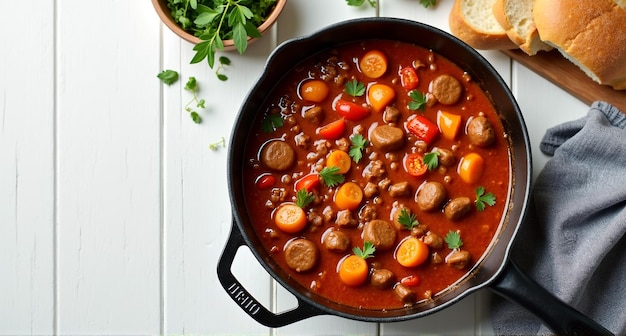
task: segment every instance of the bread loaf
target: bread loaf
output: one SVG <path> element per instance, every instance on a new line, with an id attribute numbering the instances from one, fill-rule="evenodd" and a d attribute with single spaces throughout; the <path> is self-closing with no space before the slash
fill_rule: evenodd
<path id="1" fill-rule="evenodd" d="M 505 30 L 507 35 L 514 43 L 518 45 L 520 49 L 529 55 L 534 55 L 540 51 L 548 51 L 554 48 L 541 40 L 535 25 L 533 15 L 533 8 L 534 0 L 496 0 L 493 6 L 493 12 L 495 18 Z"/>
<path id="2" fill-rule="evenodd" d="M 626 90 L 626 11 L 618 5 L 618 0 L 597 0 L 591 1 L 569 0 L 536 0 L 533 9 L 535 23 L 538 31 L 543 41 L 559 50 L 564 56 L 578 66 L 597 83 L 609 85 L 618 90 Z"/>
<path id="3" fill-rule="evenodd" d="M 502 27 L 496 20 L 493 14 L 493 5 L 496 0 L 455 0 L 455 2 L 449 16 L 449 24 L 451 33 L 471 46 L 476 49 L 499 49 L 501 50 L 517 48 L 517 45 L 511 41 Z"/>

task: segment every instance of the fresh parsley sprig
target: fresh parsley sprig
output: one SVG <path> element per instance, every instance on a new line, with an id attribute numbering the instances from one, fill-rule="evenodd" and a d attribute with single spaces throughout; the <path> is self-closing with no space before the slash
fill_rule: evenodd
<path id="1" fill-rule="evenodd" d="M 352 80 L 347 82 L 345 86 L 345 92 L 349 95 L 355 97 L 364 95 L 365 91 L 365 85 L 361 82 L 360 82 L 355 79 Z"/>
<path id="2" fill-rule="evenodd" d="M 362 135 L 357 133 L 350 137 L 351 145 L 349 151 L 349 155 L 357 164 L 361 160 L 363 155 L 363 151 L 368 144 L 368 142 Z"/>
<path id="3" fill-rule="evenodd" d="M 357 7 L 362 6 L 365 2 L 365 0 L 346 0 L 346 2 L 349 6 L 353 6 Z M 367 0 L 367 1 L 371 7 L 376 8 L 377 4 L 377 1 L 375 0 Z"/>
<path id="4" fill-rule="evenodd" d="M 303 208 L 315 200 L 315 196 L 312 192 L 308 192 L 304 187 L 296 192 L 296 205 L 301 208 Z"/>
<path id="5" fill-rule="evenodd" d="M 417 90 L 413 90 L 409 93 L 409 97 L 412 99 L 408 104 L 408 108 L 411 110 L 417 110 L 424 111 L 427 101 L 427 95 L 423 94 Z"/>
<path id="6" fill-rule="evenodd" d="M 358 247 L 354 247 L 352 251 L 357 256 L 363 259 L 366 259 L 372 257 L 376 250 L 376 249 L 372 242 L 368 241 L 366 241 L 365 240 L 363 249 L 362 249 Z"/>
<path id="7" fill-rule="evenodd" d="M 283 118 L 278 114 L 272 113 L 267 113 L 261 123 L 261 127 L 263 131 L 267 133 L 271 133 L 283 126 L 284 122 Z"/>
<path id="8" fill-rule="evenodd" d="M 344 182 L 345 178 L 342 174 L 339 173 L 339 167 L 333 166 L 325 167 L 319 172 L 319 174 L 324 184 L 329 187 L 334 187 L 339 184 Z"/>
<path id="9" fill-rule="evenodd" d="M 192 92 L 193 96 L 191 100 L 185 105 L 185 110 L 190 113 L 190 116 L 194 123 L 198 124 L 202 122 L 202 119 L 198 112 L 193 108 L 191 106 L 192 102 L 196 104 L 196 108 L 200 108 L 205 109 L 205 99 L 198 99 L 197 92 L 198 94 L 198 87 L 197 83 L 196 78 L 192 76 L 188 80 L 184 88 L 186 90 Z"/>
<path id="10" fill-rule="evenodd" d="M 224 137 L 220 137 L 222 138 L 218 141 L 214 143 L 209 144 L 209 149 L 213 150 L 214 151 L 218 150 L 220 147 L 224 148 L 226 147 L 225 143 L 225 139 Z"/>
<path id="11" fill-rule="evenodd" d="M 413 229 L 415 226 L 419 225 L 419 221 L 417 219 L 415 214 L 409 212 L 406 208 L 402 208 L 400 213 L 398 217 L 398 223 L 399 223 L 405 228 L 409 230 Z"/>
<path id="12" fill-rule="evenodd" d="M 439 163 L 438 156 L 439 158 L 440 152 L 438 151 L 433 151 L 425 154 L 423 159 L 424 163 L 428 166 L 428 170 L 430 171 L 435 169 L 438 167 Z"/>
<path id="13" fill-rule="evenodd" d="M 167 69 L 169 70 L 164 70 L 157 75 L 158 78 L 164 83 L 168 85 L 171 85 L 178 80 L 179 76 L 178 72 L 174 70 L 171 70 Z"/>
<path id="14" fill-rule="evenodd" d="M 496 197 L 490 192 L 486 194 L 485 193 L 485 188 L 482 186 L 480 186 L 476 188 L 475 193 L 475 201 L 476 207 L 478 211 L 482 211 L 485 209 L 486 205 L 491 206 L 495 205 L 496 201 Z"/>
<path id="15" fill-rule="evenodd" d="M 453 250 L 455 249 L 459 249 L 463 244 L 460 234 L 458 231 L 454 231 L 450 230 L 446 235 L 444 239 L 444 241 L 448 244 L 448 248 Z"/>

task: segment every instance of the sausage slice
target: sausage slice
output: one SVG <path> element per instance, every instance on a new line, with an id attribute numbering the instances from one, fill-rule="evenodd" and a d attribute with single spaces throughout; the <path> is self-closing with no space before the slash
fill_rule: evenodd
<path id="1" fill-rule="evenodd" d="M 435 78 L 430 84 L 429 90 L 437 99 L 441 104 L 447 105 L 451 105 L 456 103 L 460 99 L 462 91 L 462 87 L 460 83 L 457 79 L 452 76 L 447 74 L 443 74 Z"/>
<path id="2" fill-rule="evenodd" d="M 370 135 L 370 140 L 373 146 L 378 150 L 385 152 L 392 152 L 397 150 L 401 148 L 404 144 L 405 138 L 403 130 L 397 127 L 392 126 L 388 125 L 382 125 L 373 129 Z"/>
<path id="3" fill-rule="evenodd" d="M 445 188 L 441 183 L 437 182 L 425 182 L 420 188 L 417 194 L 417 203 L 420 210 L 425 211 L 432 211 L 440 208 L 443 204 L 446 199 L 446 192 Z"/>
<path id="4" fill-rule="evenodd" d="M 365 227 L 363 233 L 363 241 L 369 241 L 375 246 L 378 251 L 387 250 L 393 247 L 395 243 L 396 237 L 396 231 L 394 227 L 388 221 L 376 219 L 369 222 Z"/>
<path id="5" fill-rule="evenodd" d="M 471 209 L 472 205 L 472 201 L 467 197 L 457 197 L 448 202 L 444 208 L 444 213 L 447 218 L 451 220 L 457 220 L 465 216 Z"/>
<path id="6" fill-rule="evenodd" d="M 297 272 L 305 272 L 311 270 L 317 263 L 319 253 L 316 244 L 304 238 L 298 238 L 287 243 L 285 250 L 285 256 L 286 262 L 289 267 Z"/>
<path id="7" fill-rule="evenodd" d="M 262 163 L 268 168 L 279 171 L 283 171 L 292 167 L 295 162 L 296 155 L 294 149 L 286 142 L 279 140 L 272 140 L 263 147 L 260 158 Z"/>
<path id="8" fill-rule="evenodd" d="M 495 133 L 491 124 L 489 120 L 483 116 L 473 117 L 468 123 L 467 128 L 467 134 L 469 138 L 471 143 L 481 147 L 485 147 L 490 145 L 494 142 L 495 138 Z"/>

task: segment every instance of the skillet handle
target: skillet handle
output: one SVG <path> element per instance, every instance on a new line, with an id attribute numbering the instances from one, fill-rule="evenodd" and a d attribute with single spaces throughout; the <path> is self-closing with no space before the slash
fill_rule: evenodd
<path id="1" fill-rule="evenodd" d="M 325 313 L 297 297 L 298 306 L 291 310 L 278 314 L 274 314 L 266 308 L 253 297 L 234 276 L 231 270 L 232 264 L 237 251 L 240 246 L 245 245 L 245 241 L 238 227 L 233 223 L 230 235 L 218 263 L 217 271 L 219 280 L 228 295 L 251 317 L 258 322 L 268 327 L 280 327 L 314 316 Z"/>
<path id="2" fill-rule="evenodd" d="M 501 296 L 514 302 L 536 315 L 549 328 L 558 335 L 613 335 L 612 333 L 591 319 L 567 304 L 542 287 L 536 282 L 522 272 L 514 262 L 509 261 L 500 276 L 489 288 Z"/>

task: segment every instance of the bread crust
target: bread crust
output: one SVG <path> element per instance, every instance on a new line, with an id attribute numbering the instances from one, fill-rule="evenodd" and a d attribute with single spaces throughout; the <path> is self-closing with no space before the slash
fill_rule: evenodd
<path id="1" fill-rule="evenodd" d="M 482 30 L 471 23 L 465 16 L 462 10 L 462 0 L 455 0 L 455 2 L 449 16 L 449 25 L 451 33 L 469 45 L 476 49 L 484 50 L 495 49 L 504 50 L 517 48 L 517 45 L 511 41 L 504 30 L 498 31 L 488 31 Z"/>
<path id="2" fill-rule="evenodd" d="M 536 28 L 533 17 L 532 11 L 527 12 L 523 9 L 532 8 L 533 0 L 496 0 L 493 5 L 492 11 L 495 18 L 505 30 L 508 36 L 522 51 L 531 56 L 540 51 L 548 51 L 553 48 L 542 41 Z"/>
<path id="3" fill-rule="evenodd" d="M 614 0 L 598 0 L 590 1 L 568 0 L 536 0 L 534 6 L 534 18 L 536 26 L 543 41 L 555 47 L 567 58 L 579 67 L 598 83 L 609 85 L 618 90 L 626 90 L 626 11 L 619 6 Z"/>

